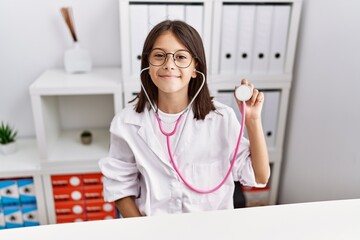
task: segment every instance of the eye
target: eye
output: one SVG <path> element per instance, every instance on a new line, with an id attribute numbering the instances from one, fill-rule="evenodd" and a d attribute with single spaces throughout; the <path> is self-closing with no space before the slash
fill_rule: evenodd
<path id="1" fill-rule="evenodd" d="M 190 54 L 189 53 L 184 51 L 179 51 L 181 52 L 177 52 L 175 55 L 175 59 L 179 61 L 184 61 L 191 58 Z"/>
<path id="2" fill-rule="evenodd" d="M 156 52 L 158 53 L 154 53 L 153 56 L 154 58 L 161 59 L 165 58 L 165 54 L 160 52 Z"/>

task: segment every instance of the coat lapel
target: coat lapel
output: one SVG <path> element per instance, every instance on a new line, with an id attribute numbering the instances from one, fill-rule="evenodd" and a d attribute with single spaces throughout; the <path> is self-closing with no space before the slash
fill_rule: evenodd
<path id="1" fill-rule="evenodd" d="M 142 113 L 136 113 L 136 117 L 132 116 L 132 118 L 128 118 L 126 121 L 127 123 L 140 126 L 139 127 L 138 134 L 144 141 L 151 150 L 158 158 L 159 160 L 168 166 L 172 168 L 168 155 L 164 151 L 154 132 L 154 127 L 152 123 L 153 122 L 150 116 L 151 113 L 147 110 L 146 110 Z"/>

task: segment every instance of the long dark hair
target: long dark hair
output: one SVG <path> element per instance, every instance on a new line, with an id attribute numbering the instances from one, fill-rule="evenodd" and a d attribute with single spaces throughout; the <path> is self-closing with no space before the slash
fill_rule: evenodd
<path id="1" fill-rule="evenodd" d="M 151 51 L 156 40 L 159 36 L 166 31 L 171 31 L 178 39 L 190 52 L 194 56 L 196 68 L 198 71 L 202 72 L 207 80 L 207 72 L 205 52 L 201 38 L 198 32 L 193 27 L 182 21 L 174 21 L 166 20 L 156 25 L 149 33 L 144 43 L 141 62 L 141 69 L 149 67 L 148 54 Z M 194 118 L 198 120 L 202 119 L 203 120 L 207 114 L 215 109 L 207 84 L 205 83 L 201 91 L 192 104 L 192 109 L 194 113 Z M 156 86 L 152 81 L 150 75 L 144 72 L 141 76 L 141 80 L 144 87 L 145 88 L 152 103 L 157 103 L 158 99 L 158 90 Z M 191 101 L 203 82 L 201 74 L 197 74 L 197 77 L 189 82 L 188 95 Z M 140 92 L 132 102 L 137 99 L 138 100 L 135 106 L 135 111 L 139 113 L 143 112 L 147 104 L 148 100 L 142 88 Z"/>

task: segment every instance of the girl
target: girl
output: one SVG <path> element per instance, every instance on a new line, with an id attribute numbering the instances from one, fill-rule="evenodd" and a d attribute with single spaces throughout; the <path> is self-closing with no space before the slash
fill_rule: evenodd
<path id="1" fill-rule="evenodd" d="M 143 46 L 141 79 L 142 89 L 134 101 L 134 106 L 124 108 L 114 118 L 110 126 L 111 140 L 109 154 L 98 162 L 104 177 L 104 197 L 106 201 L 114 201 L 122 217 L 130 217 L 224 209 L 233 208 L 234 181 L 239 181 L 244 185 L 261 187 L 266 185 L 270 172 L 267 150 L 261 122 L 261 111 L 265 96 L 245 80 L 241 82 L 252 89 L 252 98 L 246 102 L 245 122 L 249 140 L 243 138 L 235 159 L 234 165 L 229 176 L 225 178 L 232 161 L 240 129 L 240 125 L 232 108 L 212 100 L 206 81 L 206 60 L 201 38 L 196 30 L 184 22 L 166 20 L 155 26 L 148 35 Z"/>

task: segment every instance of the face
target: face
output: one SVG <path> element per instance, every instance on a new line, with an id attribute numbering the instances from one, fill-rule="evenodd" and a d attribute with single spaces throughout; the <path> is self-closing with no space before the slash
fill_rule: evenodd
<path id="1" fill-rule="evenodd" d="M 159 58 L 164 56 L 164 53 L 171 53 L 166 55 L 166 60 L 164 64 L 160 66 L 156 66 L 150 65 L 149 73 L 154 84 L 157 86 L 158 90 L 159 100 L 163 97 L 177 96 L 182 98 L 187 97 L 188 91 L 188 85 L 191 79 L 196 77 L 195 65 L 195 61 L 193 58 L 190 65 L 186 68 L 180 68 L 175 64 L 174 59 L 172 54 L 175 53 L 179 53 L 179 50 L 187 50 L 185 46 L 179 41 L 171 31 L 166 31 L 157 38 L 152 49 L 156 49 L 160 50 L 156 53 Z M 177 64 L 181 66 L 184 56 L 180 54 L 176 54 Z"/>

